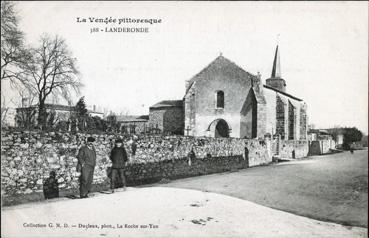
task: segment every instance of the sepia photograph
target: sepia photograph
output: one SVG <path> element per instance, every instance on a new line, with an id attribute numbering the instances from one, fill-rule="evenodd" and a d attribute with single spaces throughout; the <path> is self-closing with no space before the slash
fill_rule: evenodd
<path id="1" fill-rule="evenodd" d="M 368 27 L 369 3 L 365 1 L 71 1 L 1 1 L 1 238 L 164 237 L 333 238 L 363 238 L 368 236 Z"/>

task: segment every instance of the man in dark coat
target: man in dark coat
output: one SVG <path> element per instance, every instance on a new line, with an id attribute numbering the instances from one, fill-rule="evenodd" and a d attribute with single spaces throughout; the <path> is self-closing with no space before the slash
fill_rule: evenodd
<path id="1" fill-rule="evenodd" d="M 115 146 L 112 150 L 111 152 L 110 159 L 112 162 L 111 186 L 111 192 L 113 192 L 116 187 L 116 182 L 118 178 L 122 181 L 124 189 L 126 188 L 126 179 L 124 173 L 124 169 L 128 160 L 126 151 L 123 145 L 123 141 L 121 139 L 117 139 L 115 142 Z"/>
<path id="2" fill-rule="evenodd" d="M 93 178 L 94 170 L 96 163 L 96 152 L 93 143 L 96 140 L 92 137 L 88 137 L 87 142 L 87 144 L 81 147 L 77 156 L 78 160 L 77 169 L 78 172 L 81 172 L 80 179 L 80 198 L 86 198 L 89 196 L 87 196 L 91 189 Z"/>

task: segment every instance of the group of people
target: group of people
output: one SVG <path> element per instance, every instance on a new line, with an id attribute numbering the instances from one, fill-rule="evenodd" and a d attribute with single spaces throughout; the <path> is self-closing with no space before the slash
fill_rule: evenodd
<path id="1" fill-rule="evenodd" d="M 80 172 L 80 198 L 87 198 L 92 186 L 93 177 L 94 171 L 96 164 L 96 152 L 95 148 L 93 144 L 95 140 L 92 136 L 87 138 L 87 143 L 81 147 L 78 153 L 77 157 L 78 161 L 77 168 L 77 172 Z M 122 139 L 115 139 L 115 145 L 111 151 L 110 155 L 110 159 L 112 163 L 110 180 L 111 178 L 110 187 L 112 193 L 116 187 L 116 183 L 120 180 L 123 184 L 123 188 L 126 189 L 126 180 L 124 172 L 126 166 L 128 161 L 127 153 L 124 147 Z"/>

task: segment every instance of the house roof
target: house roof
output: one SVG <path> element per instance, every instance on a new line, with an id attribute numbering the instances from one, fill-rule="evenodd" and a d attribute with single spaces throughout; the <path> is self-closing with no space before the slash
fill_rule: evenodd
<path id="1" fill-rule="evenodd" d="M 117 116 L 117 122 L 147 122 L 149 118 L 148 117 L 147 115 L 143 115 L 139 116 L 135 115 L 128 115 L 124 116 Z"/>
<path id="2" fill-rule="evenodd" d="M 62 111 L 74 111 L 76 107 L 72 106 L 58 104 L 55 104 L 45 103 L 45 108 L 48 109 Z M 29 108 L 37 108 L 38 106 L 38 104 L 37 104 L 26 107 L 20 107 L 16 109 Z M 88 113 L 104 114 L 103 112 L 99 112 L 91 110 L 87 110 Z"/>
<path id="3" fill-rule="evenodd" d="M 239 77 L 240 73 L 244 78 L 257 78 L 257 76 L 251 74 L 240 67 L 230 60 L 221 55 L 220 55 L 208 65 L 198 73 L 189 80 L 188 81 L 188 86 L 186 89 L 186 94 L 190 88 L 191 88 L 192 84 L 204 74 L 208 72 L 214 71 L 220 69 L 227 69 L 228 67 L 227 73 L 236 77 Z"/>
<path id="4" fill-rule="evenodd" d="M 281 91 L 272 87 L 265 85 L 263 85 L 264 88 L 272 90 L 286 96 L 298 101 L 303 101 L 302 99 L 298 98 L 287 93 Z"/>
<path id="5" fill-rule="evenodd" d="M 315 133 L 322 135 L 330 135 L 330 134 L 327 130 L 321 129 L 311 129 L 306 133 L 310 134 Z"/>
<path id="6" fill-rule="evenodd" d="M 45 108 L 47 109 L 51 109 L 65 111 L 73 111 L 74 109 L 74 107 L 72 106 L 57 104 L 51 104 L 45 103 Z M 34 104 L 36 105 L 32 105 L 28 107 L 19 107 L 19 109 L 24 108 L 37 108 L 38 106 L 38 104 Z"/>
<path id="7" fill-rule="evenodd" d="M 94 110 L 89 110 L 86 112 L 90 113 L 101 114 L 105 114 L 103 112 L 93 111 Z"/>
<path id="8" fill-rule="evenodd" d="M 152 108 L 156 108 L 173 107 L 183 107 L 183 101 L 181 100 L 164 100 L 162 101 L 161 101 L 157 103 L 150 107 L 150 109 Z"/>

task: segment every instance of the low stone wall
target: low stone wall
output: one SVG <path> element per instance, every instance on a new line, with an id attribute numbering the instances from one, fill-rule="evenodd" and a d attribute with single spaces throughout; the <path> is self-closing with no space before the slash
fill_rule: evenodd
<path id="1" fill-rule="evenodd" d="M 336 145 L 334 140 L 320 140 L 316 141 L 310 141 L 309 151 L 309 155 L 319 155 L 329 153 L 331 149 L 335 149 Z"/>
<path id="2" fill-rule="evenodd" d="M 251 139 L 195 137 L 175 136 L 151 136 L 149 137 L 138 137 L 136 154 L 132 155 L 130 138 L 124 138 L 124 144 L 129 157 L 129 164 L 126 171 L 128 182 L 132 185 L 158 181 L 163 178 L 177 178 L 222 172 L 266 164 L 272 162 L 272 158 L 277 141 Z M 85 134 L 75 134 L 50 132 L 46 133 L 34 131 L 11 132 L 3 130 L 1 140 L 1 173 L 2 197 L 38 192 L 42 193 L 43 183 L 51 171 L 56 171 L 60 189 L 73 189 L 78 188 L 78 175 L 76 171 L 77 160 L 76 156 L 80 147 L 89 135 Z M 105 184 L 109 183 L 106 170 L 111 164 L 109 155 L 117 135 L 104 135 L 91 135 L 96 138 L 95 147 L 97 155 L 97 161 L 94 174 L 94 184 Z M 293 150 L 296 158 L 306 157 L 308 153 L 308 141 L 281 141 L 279 146 L 281 158 L 292 158 Z M 189 164 L 187 156 L 192 148 L 197 157 Z M 245 158 L 245 147 L 249 148 L 248 159 Z"/>
<path id="3" fill-rule="evenodd" d="M 125 139 L 124 143 L 128 153 L 130 162 L 127 170 L 127 174 L 131 182 L 135 184 L 167 177 L 171 178 L 191 176 L 225 171 L 270 163 L 271 159 L 269 150 L 270 142 L 230 138 L 226 139 L 208 138 L 198 138 L 178 136 L 153 136 L 138 138 L 136 156 L 132 155 L 129 138 Z M 1 161 L 2 161 L 1 171 L 2 195 L 7 196 L 37 192 L 42 192 L 43 182 L 52 170 L 56 171 L 60 189 L 78 188 L 78 179 L 76 171 L 77 160 L 76 154 L 88 135 L 82 134 L 55 133 L 53 132 L 45 133 L 33 131 L 16 132 L 2 131 Z M 93 135 L 96 139 L 95 145 L 97 156 L 97 163 L 94 175 L 94 184 L 108 183 L 106 171 L 111 164 L 109 154 L 114 144 L 115 135 Z M 194 149 L 197 159 L 192 162 L 191 166 L 188 165 L 187 156 L 192 147 Z M 249 148 L 249 160 L 243 160 L 245 147 Z"/>
<path id="4" fill-rule="evenodd" d="M 281 141 L 280 144 L 280 157 L 283 158 L 302 158 L 308 156 L 309 150 L 309 146 L 308 141 L 303 141 L 289 140 L 287 141 Z"/>
<path id="5" fill-rule="evenodd" d="M 183 158 L 175 160 L 167 160 L 156 162 L 151 162 L 143 164 L 132 164 L 127 167 L 127 171 L 126 173 L 128 185 L 133 185 L 142 184 L 159 181 L 164 178 L 173 179 L 217 173 L 228 171 L 232 171 L 248 167 L 248 161 L 244 159 L 245 158 L 239 155 L 237 156 L 220 157 L 202 158 L 193 159 L 190 163 L 187 158 Z"/>

